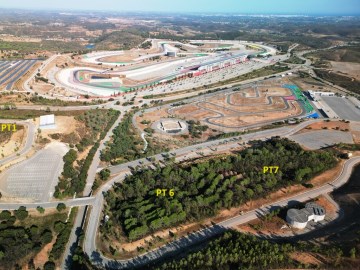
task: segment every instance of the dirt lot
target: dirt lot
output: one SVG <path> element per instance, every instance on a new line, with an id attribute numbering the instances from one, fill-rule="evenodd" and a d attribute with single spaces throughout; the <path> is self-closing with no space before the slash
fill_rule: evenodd
<path id="1" fill-rule="evenodd" d="M 50 90 L 54 88 L 54 86 L 50 84 L 41 83 L 37 83 L 32 86 L 34 91 L 45 94 L 49 92 Z"/>
<path id="2" fill-rule="evenodd" d="M 226 126 L 230 128 L 240 126 L 245 123 L 250 124 L 266 121 L 270 121 L 287 117 L 295 117 L 301 113 L 301 109 L 297 102 L 290 102 L 290 109 L 283 111 L 278 111 L 286 109 L 286 105 L 282 97 L 291 95 L 291 92 L 287 89 L 280 87 L 274 87 L 270 85 L 270 87 L 264 87 L 258 92 L 261 97 L 256 98 L 256 93 L 254 89 L 250 88 L 246 90 L 228 95 L 219 94 L 208 99 L 204 102 L 200 102 L 182 106 L 174 109 L 171 109 L 170 112 L 180 118 L 184 118 L 202 121 L 206 124 L 210 124 L 204 121 L 206 118 L 220 116 L 221 114 L 225 116 L 220 118 L 212 119 L 209 121 L 214 124 L 214 128 L 216 129 L 216 125 Z M 267 97 L 272 96 L 272 104 L 269 104 Z M 254 112 L 254 114 L 239 115 L 241 113 L 251 113 Z M 229 100 L 231 104 L 228 103 Z"/>
<path id="3" fill-rule="evenodd" d="M 255 124 L 257 123 L 269 121 L 273 121 L 279 119 L 289 117 L 295 117 L 301 113 L 301 109 L 298 103 L 294 102 L 293 105 L 290 110 L 288 110 L 280 112 L 267 112 L 262 114 L 252 115 L 234 116 L 230 116 L 225 118 L 211 119 L 211 123 L 223 125 L 230 128 L 233 126 L 237 125 L 241 126 L 242 124 L 247 125 Z"/>
<path id="4" fill-rule="evenodd" d="M 270 105 L 268 100 L 264 98 L 262 103 L 258 102 L 258 103 L 254 101 L 248 105 L 232 105 L 228 103 L 227 104 L 226 98 L 223 98 L 219 97 L 216 99 L 210 99 L 207 101 L 217 105 L 219 105 L 217 106 L 213 106 L 212 104 L 206 103 L 207 104 L 202 103 L 203 105 L 201 106 L 207 106 L 214 107 L 211 109 L 216 110 L 222 113 L 229 110 L 227 109 L 234 110 L 240 112 L 257 112 L 273 110 L 285 109 L 286 105 L 281 97 L 275 97 L 277 96 L 273 97 L 272 98 L 272 105 L 271 103 Z M 223 107 L 222 108 L 218 107 L 219 106 Z"/>
<path id="5" fill-rule="evenodd" d="M 319 266 L 323 264 L 324 262 L 321 261 L 312 254 L 311 253 L 299 252 L 292 252 L 294 253 L 290 254 L 290 258 L 299 262 L 303 264 L 309 264 Z"/>
<path id="6" fill-rule="evenodd" d="M 358 80 L 360 80 L 360 63 L 345 62 L 341 62 L 331 61 L 330 64 L 331 62 L 332 69 L 336 72 L 352 77 Z"/>
<path id="7" fill-rule="evenodd" d="M 266 104 L 268 103 L 266 98 L 265 96 L 257 97 L 259 98 L 255 97 L 255 94 L 251 99 L 247 98 L 243 98 L 245 97 L 240 93 L 234 93 L 234 94 L 230 96 L 230 103 L 235 105 L 240 106 L 251 104 Z"/>
<path id="8" fill-rule="evenodd" d="M 315 91 L 318 90 L 330 92 L 340 92 L 337 89 L 330 86 L 326 85 L 311 78 L 303 78 L 293 77 L 292 79 L 293 83 L 297 84 L 301 89 L 306 90 L 311 90 Z"/>
<path id="9" fill-rule="evenodd" d="M 292 93 L 289 89 L 281 87 L 275 87 L 269 86 L 271 87 L 261 87 L 257 88 L 263 93 L 267 93 L 267 95 L 274 96 L 288 96 L 292 95 Z"/>
<path id="10" fill-rule="evenodd" d="M 222 93 L 206 98 L 201 97 L 198 101 L 176 107 L 172 107 L 151 112 L 146 112 L 141 120 L 137 119 L 138 124 L 141 129 L 149 127 L 138 123 L 145 119 L 153 122 L 157 121 L 161 118 L 167 118 L 172 116 L 184 120 L 189 120 L 200 121 L 201 125 L 205 125 L 209 126 L 209 136 L 214 135 L 210 133 L 239 130 L 237 129 L 262 122 L 281 120 L 285 118 L 292 118 L 301 114 L 302 110 L 299 104 L 295 101 L 285 101 L 284 97 L 291 96 L 292 92 L 288 89 L 282 87 L 283 83 L 291 83 L 286 77 L 280 81 L 271 81 L 263 85 L 259 85 L 257 90 L 253 87 L 236 92 L 230 92 L 227 94 Z M 287 105 L 286 102 L 289 104 L 289 109 L 286 109 Z M 271 96 L 271 101 L 267 98 Z"/>
<path id="11" fill-rule="evenodd" d="M 76 145 L 87 133 L 87 129 L 84 123 L 76 120 L 74 116 L 55 116 L 56 129 L 45 129 L 41 130 L 41 137 L 44 138 L 50 142 L 57 141 Z M 78 156 L 86 156 L 88 151 L 90 147 L 89 147 Z M 39 118 L 36 118 L 36 124 L 39 125 Z"/>
<path id="12" fill-rule="evenodd" d="M 28 105 L 30 102 L 27 101 L 28 95 L 25 93 L 9 94 L 9 92 L 6 96 L 5 94 L 0 95 L 1 104 L 13 103 L 16 105 Z"/>
<path id="13" fill-rule="evenodd" d="M 351 132 L 354 142 L 355 143 L 360 143 L 360 124 L 354 122 L 350 124 L 345 122 L 339 121 L 324 122 L 326 121 L 322 122 L 314 123 L 304 129 L 296 133 L 296 134 L 300 134 L 310 132 L 316 130 L 325 130 L 323 129 L 332 130 L 339 130 L 343 131 L 348 130 Z"/>
<path id="14" fill-rule="evenodd" d="M 20 148 L 21 148 L 23 144 L 26 137 L 26 131 L 23 126 L 17 126 L 17 131 L 15 132 L 7 132 L 7 134 L 0 134 L 1 138 L 0 145 L 0 153 L 1 157 L 5 157 L 13 153 L 15 149 Z"/>
<path id="15" fill-rule="evenodd" d="M 328 129 L 336 129 L 338 128 L 340 130 L 350 129 L 350 124 L 348 123 L 343 122 L 339 121 L 332 121 L 328 122 L 322 121 L 324 122 L 319 122 L 311 124 L 304 129 L 296 133 L 297 134 L 305 133 L 310 131 Z"/>

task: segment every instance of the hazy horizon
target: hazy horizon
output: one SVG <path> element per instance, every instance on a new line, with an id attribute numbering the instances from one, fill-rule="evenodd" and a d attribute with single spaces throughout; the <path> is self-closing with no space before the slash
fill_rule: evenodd
<path id="1" fill-rule="evenodd" d="M 40 11 L 62 11 L 85 12 L 120 12 L 175 13 L 192 13 L 225 14 L 248 15 L 317 15 L 321 16 L 325 15 L 340 16 L 360 16 L 360 5 L 358 0 L 319 0 L 315 2 L 312 0 L 305 0 L 291 3 L 287 0 L 272 0 L 269 4 L 269 0 L 240 1 L 242 0 L 223 0 L 220 2 L 211 2 L 203 0 L 194 1 L 184 0 L 181 2 L 172 2 L 170 5 L 162 0 L 136 0 L 131 2 L 121 3 L 116 3 L 112 0 L 97 0 L 87 1 L 83 0 L 73 1 L 67 0 L 57 1 L 51 1 L 39 0 L 29 3 L 29 0 L 14 0 L 10 1 L 0 0 L 0 9 L 12 9 Z"/>

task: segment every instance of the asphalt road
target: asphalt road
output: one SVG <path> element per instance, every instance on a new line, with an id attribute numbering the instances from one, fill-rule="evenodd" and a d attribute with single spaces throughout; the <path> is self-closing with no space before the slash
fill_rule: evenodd
<path id="1" fill-rule="evenodd" d="M 174 154 L 178 157 L 183 157 L 179 159 L 186 159 L 187 155 L 194 154 L 201 152 L 207 149 L 212 150 L 209 148 L 215 148 L 221 145 L 223 150 L 229 150 L 237 146 L 241 137 L 241 142 L 245 142 L 251 140 L 263 139 L 270 138 L 274 136 L 279 136 L 286 137 L 291 135 L 302 129 L 308 125 L 312 123 L 324 121 L 319 119 L 315 120 L 309 120 L 293 126 L 289 126 L 278 128 L 260 131 L 239 136 L 211 141 L 189 146 L 171 151 L 169 152 Z M 112 174 L 117 174 L 122 172 L 126 169 L 130 167 L 143 166 L 151 165 L 151 163 L 145 158 L 140 159 L 126 163 L 109 167 Z M 162 155 L 166 153 L 161 153 L 154 156 L 157 161 L 163 160 Z"/>
<path id="2" fill-rule="evenodd" d="M 69 207 L 82 206 L 90 205 L 95 202 L 96 197 L 83 197 L 85 198 L 80 198 L 72 199 L 65 201 L 54 201 L 50 202 L 32 203 L 34 202 L 28 203 L 24 202 L 18 203 L 8 203 L 4 202 L 0 203 L 0 210 L 13 210 L 17 209 L 21 206 L 24 206 L 29 209 L 34 209 L 40 206 L 44 208 L 56 208 L 56 207 L 59 203 L 63 203 L 67 206 Z"/>
<path id="3" fill-rule="evenodd" d="M 85 207 L 80 207 L 77 214 L 70 236 L 69 240 L 67 244 L 62 262 L 62 269 L 68 269 L 71 264 L 72 260 L 72 255 L 77 245 L 78 238 L 79 234 L 79 229 L 81 229 L 83 224 L 87 208 Z M 90 196 L 92 187 L 94 182 L 99 163 L 100 163 L 100 154 L 102 150 L 106 147 L 105 143 L 110 140 L 110 139 L 113 134 L 114 129 L 118 126 L 122 119 L 124 115 L 122 112 L 121 114 L 110 129 L 103 140 L 100 142 L 100 146 L 95 154 L 92 162 L 88 171 L 87 182 L 83 194 Z M 94 209 L 100 206 L 92 201 L 91 203 Z M 91 197 L 95 200 L 99 200 L 97 197 L 102 197 L 101 192 L 95 197 Z"/>

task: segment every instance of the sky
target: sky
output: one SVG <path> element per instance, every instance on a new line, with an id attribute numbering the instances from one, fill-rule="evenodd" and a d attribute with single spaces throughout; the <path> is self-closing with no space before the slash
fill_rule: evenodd
<path id="1" fill-rule="evenodd" d="M 42 9 L 53 10 L 57 9 L 70 10 L 93 10 L 104 11 L 108 10 L 113 11 L 147 11 L 170 12 L 189 12 L 212 13 L 220 13 L 259 14 L 301 14 L 305 15 L 309 14 L 324 15 L 360 15 L 360 0 L 0 0 L 0 8 L 10 8 L 44 10 Z"/>

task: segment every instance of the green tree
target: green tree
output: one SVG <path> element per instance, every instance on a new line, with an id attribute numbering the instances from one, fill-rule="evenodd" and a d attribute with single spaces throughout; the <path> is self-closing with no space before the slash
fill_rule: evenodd
<path id="1" fill-rule="evenodd" d="M 0 220 L 9 220 L 11 216 L 12 216 L 10 211 L 6 210 L 3 210 L 0 214 Z"/>
<path id="2" fill-rule="evenodd" d="M 28 218 L 28 210 L 27 212 L 26 207 L 22 206 L 20 206 L 19 209 L 14 211 L 14 213 L 15 217 L 19 220 L 24 220 L 27 216 Z"/>
<path id="3" fill-rule="evenodd" d="M 58 212 L 61 212 L 66 209 L 66 205 L 63 203 L 59 203 L 56 208 Z"/>
<path id="4" fill-rule="evenodd" d="M 99 177 L 100 175 L 101 180 L 105 181 L 109 179 L 110 175 L 110 173 L 111 173 L 109 169 L 104 169 L 99 172 Z"/>
<path id="5" fill-rule="evenodd" d="M 354 247 L 351 249 L 350 250 L 349 255 L 350 253 L 350 258 L 355 259 L 356 257 L 356 248 Z"/>
<path id="6" fill-rule="evenodd" d="M 41 235 L 41 239 L 42 243 L 46 244 L 51 242 L 53 237 L 52 233 L 51 231 L 46 229 L 46 231 L 45 229 Z"/>
<path id="7" fill-rule="evenodd" d="M 44 270 L 55 270 L 55 263 L 51 261 L 47 261 L 44 265 Z"/>
<path id="8" fill-rule="evenodd" d="M 43 214 L 45 211 L 46 210 L 42 207 L 40 206 L 36 206 L 38 207 L 36 208 L 39 213 Z"/>

